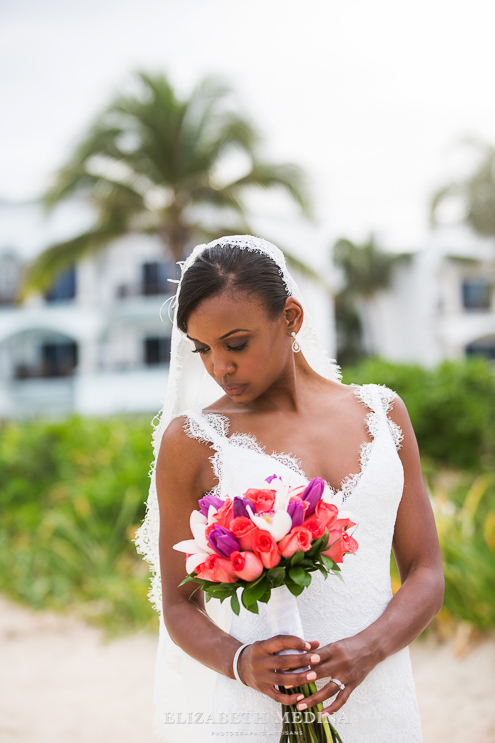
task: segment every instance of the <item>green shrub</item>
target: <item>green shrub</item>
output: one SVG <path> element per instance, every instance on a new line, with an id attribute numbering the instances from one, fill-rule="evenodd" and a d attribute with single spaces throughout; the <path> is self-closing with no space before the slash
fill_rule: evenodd
<path id="1" fill-rule="evenodd" d="M 430 458 L 437 463 L 447 464 L 459 469 L 495 469 L 495 377 L 492 366 L 482 358 L 463 361 L 445 361 L 432 370 L 413 364 L 396 364 L 378 359 L 369 359 L 356 366 L 344 369 L 344 382 L 362 384 L 371 382 L 385 385 L 396 391 L 405 402 L 415 431 L 422 456 Z"/>
<path id="2" fill-rule="evenodd" d="M 0 506 L 2 513 L 0 532 L 0 590 L 35 607 L 61 609 L 76 606 L 79 613 L 115 630 L 148 625 L 155 615 L 146 599 L 149 577 L 147 565 L 136 553 L 132 539 L 136 527 L 143 519 L 149 482 L 148 473 L 151 456 L 151 426 L 149 421 L 137 418 L 85 419 L 73 417 L 62 422 L 43 422 L 11 423 L 2 427 L 0 441 Z"/>

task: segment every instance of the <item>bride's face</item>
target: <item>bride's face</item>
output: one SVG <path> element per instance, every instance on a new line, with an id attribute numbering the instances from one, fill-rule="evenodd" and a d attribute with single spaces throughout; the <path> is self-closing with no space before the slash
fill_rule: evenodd
<path id="1" fill-rule="evenodd" d="M 233 401 L 240 403 L 247 403 L 254 400 L 278 382 L 282 382 L 293 367 L 293 358 L 291 330 L 298 331 L 302 320 L 302 308 L 292 297 L 287 300 L 286 307 L 275 320 L 271 319 L 261 299 L 257 296 L 241 291 L 227 291 L 213 297 L 203 300 L 189 316 L 187 323 L 187 335 L 193 341 L 195 348 L 194 352 L 199 353 L 207 371 Z"/>

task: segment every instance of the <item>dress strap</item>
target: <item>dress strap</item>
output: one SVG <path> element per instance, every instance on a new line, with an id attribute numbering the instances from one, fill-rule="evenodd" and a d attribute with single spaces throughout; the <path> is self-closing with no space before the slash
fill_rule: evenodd
<path id="1" fill-rule="evenodd" d="M 362 385 L 353 385 L 356 389 L 356 393 L 360 400 L 365 405 L 374 413 L 367 422 L 372 438 L 376 435 L 379 426 L 382 421 L 386 421 L 389 430 L 397 450 L 400 449 L 403 438 L 403 432 L 399 425 L 394 422 L 389 416 L 389 412 L 392 410 L 394 401 L 397 397 L 397 393 L 384 385 L 370 383 Z"/>
<path id="2" fill-rule="evenodd" d="M 214 413 L 205 413 L 199 406 L 183 413 L 186 418 L 184 429 L 187 435 L 201 442 L 210 444 L 211 448 L 219 450 L 228 444 L 228 438 L 229 420 L 225 416 Z"/>

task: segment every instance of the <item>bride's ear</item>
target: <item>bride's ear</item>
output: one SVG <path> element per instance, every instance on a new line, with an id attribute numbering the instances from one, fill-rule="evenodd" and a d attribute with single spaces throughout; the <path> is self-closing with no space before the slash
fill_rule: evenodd
<path id="1" fill-rule="evenodd" d="M 285 319 L 289 333 L 295 332 L 297 334 L 301 328 L 304 317 L 304 312 L 300 303 L 293 297 L 288 297 L 284 309 Z"/>

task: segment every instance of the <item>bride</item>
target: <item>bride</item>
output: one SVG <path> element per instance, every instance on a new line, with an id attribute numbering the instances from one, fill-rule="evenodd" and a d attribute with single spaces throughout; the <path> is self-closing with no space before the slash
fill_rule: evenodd
<path id="1" fill-rule="evenodd" d="M 185 263 L 176 298 L 169 383 L 163 411 L 155 432 L 155 461 L 145 520 L 136 537 L 136 545 L 154 570 L 150 598 L 160 615 L 160 638 L 156 669 L 154 730 L 158 737 L 170 742 L 211 740 L 213 736 L 234 736 L 259 743 L 281 739 L 280 703 L 293 704 L 301 711 L 321 701 L 345 743 L 420 743 L 422 736 L 408 647 L 441 608 L 444 588 L 443 571 L 434 519 L 422 477 L 417 443 L 404 402 L 392 391 L 380 385 L 343 385 L 338 368 L 326 355 L 281 252 L 273 244 L 250 236 L 228 236 L 196 248 Z M 171 549 L 175 543 L 190 538 L 189 516 L 207 492 L 223 498 L 238 494 L 275 473 L 287 484 L 302 485 L 315 476 L 322 477 L 335 503 L 351 510 L 360 549 L 342 568 L 343 583 L 318 574 L 297 600 L 305 639 L 287 635 L 271 637 L 264 604 L 258 616 L 243 609 L 238 617 L 212 599 L 205 607 L 203 592 L 191 583 L 178 587 L 185 576 L 184 555 Z M 286 687 L 297 686 L 315 679 L 318 692 L 303 701 L 278 689 L 282 668 Z M 393 597 L 390 584 L 390 553 L 392 547 L 400 574 L 402 587 Z M 285 647 L 297 651 L 295 655 L 277 655 Z M 304 673 L 294 670 L 310 665 Z"/>

